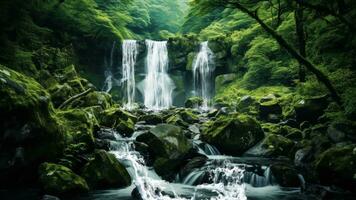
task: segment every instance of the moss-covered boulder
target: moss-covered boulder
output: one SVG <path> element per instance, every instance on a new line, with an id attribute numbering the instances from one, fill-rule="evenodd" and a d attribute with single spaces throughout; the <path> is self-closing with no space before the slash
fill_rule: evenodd
<path id="1" fill-rule="evenodd" d="M 137 141 L 145 143 L 149 146 L 150 150 L 155 156 L 160 157 L 172 158 L 180 154 L 184 154 L 188 152 L 192 147 L 191 143 L 188 140 L 184 135 L 180 127 L 168 124 L 160 124 L 152 128 L 148 132 L 137 137 Z"/>
<path id="2" fill-rule="evenodd" d="M 256 120 L 247 115 L 242 115 L 233 114 L 226 116 L 221 116 L 214 121 L 210 121 L 206 123 L 202 135 L 202 140 L 211 144 L 215 145 L 220 151 L 229 155 L 240 155 L 263 139 L 264 134 L 260 125 Z"/>
<path id="3" fill-rule="evenodd" d="M 163 116 L 157 113 L 152 113 L 148 114 L 145 114 L 139 117 L 139 121 L 144 121 L 149 124 L 158 124 L 163 122 Z"/>
<path id="4" fill-rule="evenodd" d="M 280 120 L 280 116 L 282 113 L 282 108 L 279 103 L 278 100 L 274 99 L 276 100 L 272 100 L 264 102 L 260 102 L 259 107 L 259 117 L 264 120 L 272 122 L 277 122 Z"/>
<path id="5" fill-rule="evenodd" d="M 33 178 L 39 164 L 46 160 L 55 159 L 63 150 L 65 143 L 65 135 L 60 122 L 57 118 L 50 100 L 50 96 L 42 86 L 33 79 L 15 71 L 0 65 L 0 120 L 0 144 L 3 155 L 2 156 L 0 179 L 2 180 L 3 184 L 10 185 L 21 179 L 21 182 L 25 182 L 28 177 Z M 21 162 L 16 162 L 12 161 L 21 154 Z"/>
<path id="6" fill-rule="evenodd" d="M 82 171 L 82 177 L 84 177 L 91 189 L 115 188 L 126 187 L 131 184 L 131 178 L 129 174 L 123 165 L 116 159 L 114 155 L 107 152 L 103 150 L 95 151 L 94 157 L 95 158 L 85 165 Z"/>
<path id="7" fill-rule="evenodd" d="M 67 195 L 75 193 L 79 193 L 88 192 L 89 188 L 85 180 L 81 177 L 68 168 L 64 166 L 51 163 L 44 163 L 39 166 L 39 180 L 42 187 L 45 192 L 49 194 L 62 195 Z"/>
<path id="8" fill-rule="evenodd" d="M 263 150 L 263 155 L 265 156 L 274 157 L 283 156 L 287 156 L 294 155 L 291 151 L 294 146 L 294 142 L 293 141 L 282 136 L 281 135 L 269 134 L 262 142 L 261 146 Z"/>
<path id="9" fill-rule="evenodd" d="M 321 183 L 324 184 L 341 186 L 354 192 L 356 192 L 356 145 L 345 145 L 335 146 L 327 150 L 320 155 L 318 157 L 315 163 L 315 167 L 320 179 Z"/>
<path id="10" fill-rule="evenodd" d="M 215 90 L 218 91 L 222 90 L 224 88 L 229 84 L 233 82 L 237 79 L 237 74 L 233 73 L 229 74 L 226 74 L 220 75 L 215 78 Z"/>
<path id="11" fill-rule="evenodd" d="M 126 135 L 131 135 L 134 131 L 134 125 L 137 121 L 138 118 L 134 115 L 116 106 L 110 108 L 103 111 L 100 115 L 99 122 L 100 120 L 101 125 L 115 129 L 121 134 Z"/>
<path id="12" fill-rule="evenodd" d="M 59 111 L 57 114 L 58 116 L 61 120 L 65 128 L 64 130 L 67 132 L 67 142 L 70 143 L 85 143 L 92 146 L 94 143 L 94 138 L 93 134 L 95 130 L 99 127 L 99 124 L 94 114 L 94 113 L 89 110 L 81 109 L 70 109 L 72 110 Z"/>
<path id="13" fill-rule="evenodd" d="M 190 108 L 196 108 L 202 106 L 203 102 L 203 99 L 199 97 L 192 97 L 188 98 L 185 102 L 185 107 Z"/>
<path id="14" fill-rule="evenodd" d="M 86 95 L 73 101 L 68 107 L 73 108 L 78 108 L 95 106 L 99 106 L 103 109 L 107 109 L 111 107 L 112 103 L 111 95 L 105 92 L 93 91 Z"/>

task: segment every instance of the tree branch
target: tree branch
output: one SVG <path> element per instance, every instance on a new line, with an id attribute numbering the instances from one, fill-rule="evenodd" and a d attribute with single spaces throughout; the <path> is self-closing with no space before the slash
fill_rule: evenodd
<path id="1" fill-rule="evenodd" d="M 75 100 L 90 93 L 90 91 L 91 93 L 93 89 L 91 88 L 87 90 L 72 97 L 67 100 L 61 104 L 58 108 L 58 109 L 62 109 L 66 107 L 69 104 Z"/>

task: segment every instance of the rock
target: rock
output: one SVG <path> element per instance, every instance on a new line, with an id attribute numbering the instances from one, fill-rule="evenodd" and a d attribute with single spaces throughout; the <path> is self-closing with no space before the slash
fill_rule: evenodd
<path id="1" fill-rule="evenodd" d="M 116 137 L 117 132 L 116 132 L 112 129 L 108 128 L 104 128 L 102 126 L 99 130 L 94 133 L 95 138 L 102 139 L 115 140 L 117 136 Z"/>
<path id="2" fill-rule="evenodd" d="M 200 129 L 194 124 L 195 125 L 190 125 L 188 128 L 188 130 L 194 134 L 200 134 Z"/>
<path id="3" fill-rule="evenodd" d="M 190 124 L 194 123 L 199 122 L 199 117 L 197 115 L 190 111 L 185 109 L 186 110 L 184 110 L 180 112 L 179 113 L 179 114 L 184 121 Z"/>
<path id="4" fill-rule="evenodd" d="M 73 101 L 68 107 L 71 108 L 81 108 L 86 107 L 99 106 L 103 109 L 107 109 L 111 107 L 112 103 L 112 101 L 111 97 L 108 93 L 104 92 L 94 91 L 86 95 Z"/>
<path id="5" fill-rule="evenodd" d="M 272 122 L 278 122 L 281 114 L 282 114 L 282 109 L 280 105 L 276 99 L 273 100 L 260 102 L 262 103 L 259 104 L 259 115 L 261 119 Z"/>
<path id="6" fill-rule="evenodd" d="M 241 97 L 239 101 L 238 102 L 237 106 L 238 110 L 242 112 L 246 112 L 250 110 L 250 106 L 254 106 L 256 104 L 256 100 L 250 96 L 248 95 L 244 95 L 246 96 Z"/>
<path id="7" fill-rule="evenodd" d="M 61 195 L 65 195 L 73 193 L 79 193 L 88 192 L 89 190 L 88 186 L 85 180 L 81 177 L 76 174 L 71 170 L 65 166 L 49 163 L 42 163 L 39 168 L 39 180 L 45 192 L 50 194 Z"/>
<path id="8" fill-rule="evenodd" d="M 118 188 L 125 187 L 131 185 L 131 178 L 129 174 L 125 168 L 115 157 L 115 156 L 103 150 L 95 151 L 94 159 L 85 165 L 82 171 L 82 175 L 92 189 L 97 189 Z"/>
<path id="9" fill-rule="evenodd" d="M 303 167 L 312 160 L 312 148 L 310 147 L 305 147 L 302 149 L 300 149 L 296 151 L 294 161 L 295 166 L 299 167 Z"/>
<path id="10" fill-rule="evenodd" d="M 202 106 L 203 102 L 203 99 L 199 97 L 192 97 L 188 98 L 185 102 L 185 107 L 190 108 L 196 108 Z"/>
<path id="11" fill-rule="evenodd" d="M 199 168 L 203 166 L 204 166 L 208 159 L 208 157 L 204 155 L 199 155 L 201 156 L 197 156 L 189 160 L 187 164 L 183 167 L 181 169 L 179 173 L 180 177 L 185 177 L 195 169 Z"/>
<path id="12" fill-rule="evenodd" d="M 234 115 L 221 116 L 214 121 L 209 121 L 205 123 L 205 127 L 202 134 L 202 140 L 215 146 L 223 153 L 230 155 L 241 155 L 242 153 L 256 144 L 264 137 L 264 134 L 261 127 L 256 120 L 246 115 L 240 115 L 232 114 Z"/>
<path id="13" fill-rule="evenodd" d="M 60 198 L 56 197 L 57 196 L 47 195 L 43 195 L 42 199 L 40 200 L 60 200 Z"/>
<path id="14" fill-rule="evenodd" d="M 273 176 L 278 184 L 283 187 L 299 187 L 301 186 L 301 182 L 298 176 L 298 171 L 291 166 L 286 164 L 274 164 L 270 166 L 271 171 L 273 175 Z"/>
<path id="15" fill-rule="evenodd" d="M 294 146 L 294 142 L 280 135 L 272 134 L 268 134 L 265 139 L 259 143 L 259 144 L 247 151 L 244 155 L 253 156 L 273 157 L 286 156 L 294 156 L 294 153 L 290 151 L 292 150 Z"/>
<path id="16" fill-rule="evenodd" d="M 112 128 L 116 130 L 121 134 L 123 135 L 130 136 L 134 131 L 134 125 L 137 121 L 137 117 L 134 115 L 120 108 L 116 107 L 112 107 L 112 108 L 106 110 L 101 113 L 99 121 L 101 125 Z"/>
<path id="17" fill-rule="evenodd" d="M 332 126 L 329 126 L 327 130 L 327 134 L 330 140 L 334 142 L 334 143 L 338 143 L 346 140 L 346 134 L 343 132 L 337 129 L 335 126 L 331 125 Z"/>
<path id="18" fill-rule="evenodd" d="M 356 145 L 352 144 L 353 145 L 345 145 L 335 146 L 330 148 L 317 157 L 315 164 L 315 168 L 322 184 L 333 185 L 340 186 L 352 191 L 352 192 L 356 192 Z"/>
<path id="19" fill-rule="evenodd" d="M 62 121 L 64 125 L 65 129 L 65 130 L 69 136 L 68 137 L 68 143 L 86 143 L 92 146 L 94 145 L 94 131 L 99 128 L 99 124 L 95 116 L 92 112 L 82 109 L 70 109 L 72 110 L 68 110 L 57 112 L 58 116 Z"/>
<path id="20" fill-rule="evenodd" d="M 56 115 L 54 108 L 50 100 L 50 96 L 42 86 L 33 79 L 15 71 L 0 65 L 0 131 L 0 144 L 2 153 L 9 155 L 2 158 L 0 178 L 1 179 L 0 186 L 5 185 L 7 188 L 13 184 L 17 186 L 21 183 L 32 182 L 38 169 L 38 165 L 46 160 L 55 158 L 61 154 L 65 146 L 66 138 L 66 134 L 63 130 L 62 124 Z"/>
<path id="21" fill-rule="evenodd" d="M 220 75 L 215 78 L 215 89 L 217 93 L 219 91 L 228 85 L 229 84 L 236 80 L 237 76 L 237 74 L 233 73 L 229 73 L 231 74 L 226 74 Z"/>
<path id="22" fill-rule="evenodd" d="M 107 139 L 95 139 L 94 145 L 95 147 L 95 149 L 102 149 L 108 151 L 110 150 L 111 146 L 111 141 Z"/>
<path id="23" fill-rule="evenodd" d="M 158 174 L 167 180 L 171 180 L 176 172 L 178 172 L 180 168 L 186 160 L 188 158 L 193 154 L 194 150 L 191 144 L 185 136 L 180 127 L 168 124 L 159 124 L 148 132 L 138 136 L 136 140 L 139 142 L 142 142 L 148 145 L 150 154 L 153 158 L 154 162 L 154 168 Z"/>
<path id="24" fill-rule="evenodd" d="M 139 142 L 142 142 L 148 145 L 151 153 L 158 157 L 173 158 L 179 155 L 187 153 L 192 147 L 191 143 L 188 140 L 184 135 L 180 127 L 168 124 L 160 124 L 155 127 L 150 129 L 150 131 L 139 136 L 135 139 Z"/>
<path id="25" fill-rule="evenodd" d="M 153 124 L 155 125 L 163 122 L 163 119 L 161 115 L 154 113 L 150 114 L 144 115 L 139 118 L 140 121 L 144 121 L 148 124 Z"/>
<path id="26" fill-rule="evenodd" d="M 324 111 L 327 107 L 329 103 L 328 98 L 328 96 L 324 95 L 326 96 L 315 97 L 302 100 L 297 103 L 294 107 L 296 114 L 296 118 L 299 123 L 306 121 L 313 123 L 317 122 L 318 118 L 324 114 Z"/>

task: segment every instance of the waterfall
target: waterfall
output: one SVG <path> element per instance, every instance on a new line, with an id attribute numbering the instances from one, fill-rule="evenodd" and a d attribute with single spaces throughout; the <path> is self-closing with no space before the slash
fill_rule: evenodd
<path id="1" fill-rule="evenodd" d="M 208 109 L 208 108 L 212 94 L 212 74 L 214 70 L 213 53 L 209 47 L 208 46 L 208 41 L 201 43 L 199 52 L 194 60 L 193 65 L 193 77 L 195 94 L 203 98 L 203 103 L 202 107 L 204 110 Z"/>
<path id="2" fill-rule="evenodd" d="M 122 81 L 120 82 L 124 83 L 124 88 L 126 88 L 126 101 L 125 108 L 130 109 L 132 109 L 135 98 L 135 92 L 136 88 L 135 83 L 135 68 L 136 58 L 138 53 L 138 49 L 137 42 L 134 40 L 124 40 L 122 46 L 122 50 L 123 54 L 122 59 Z"/>
<path id="3" fill-rule="evenodd" d="M 147 51 L 146 66 L 147 73 L 146 77 L 144 81 L 144 104 L 147 108 L 155 110 L 168 109 L 172 104 L 172 93 L 174 88 L 174 84 L 167 73 L 168 69 L 168 60 L 167 41 L 158 41 L 146 40 Z"/>
<path id="4" fill-rule="evenodd" d="M 116 44 L 116 41 L 114 41 L 112 45 L 111 52 L 110 50 L 109 65 L 107 62 L 105 57 L 104 64 L 106 68 L 106 69 L 105 73 L 104 71 L 105 79 L 104 85 L 102 90 L 108 93 L 110 92 L 113 86 L 113 77 L 112 73 L 113 63 L 113 57 Z"/>

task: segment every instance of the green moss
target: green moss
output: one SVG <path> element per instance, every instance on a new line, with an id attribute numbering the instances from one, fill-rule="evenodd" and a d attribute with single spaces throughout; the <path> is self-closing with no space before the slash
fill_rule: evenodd
<path id="1" fill-rule="evenodd" d="M 89 162 L 83 169 L 82 175 L 87 181 L 91 189 L 115 188 L 126 187 L 131 184 L 131 179 L 129 174 L 123 165 L 117 160 L 113 154 L 108 153 L 103 150 L 99 150 L 101 151 L 96 151 L 94 155 L 94 159 Z"/>
<path id="2" fill-rule="evenodd" d="M 85 180 L 71 171 L 69 168 L 63 166 L 50 163 L 42 163 L 39 168 L 39 179 L 42 186 L 45 192 L 50 194 L 59 195 L 68 195 L 73 193 L 77 193 L 88 192 L 89 190 L 88 186 Z"/>
<path id="3" fill-rule="evenodd" d="M 231 155 L 241 155 L 245 151 L 253 146 L 259 142 L 264 136 L 263 132 L 258 122 L 254 119 L 247 115 L 238 115 L 234 114 L 234 115 L 225 116 L 221 116 L 214 121 L 207 122 L 204 126 L 202 137 L 203 140 L 216 146 L 220 150 L 224 153 Z"/>
<path id="4" fill-rule="evenodd" d="M 265 152 L 264 155 L 267 156 L 277 157 L 280 156 L 294 156 L 293 152 L 290 151 L 294 148 L 294 143 L 293 141 L 282 136 L 280 135 L 270 134 L 266 136 L 266 137 L 262 142 L 261 148 L 262 147 L 263 148 Z"/>

